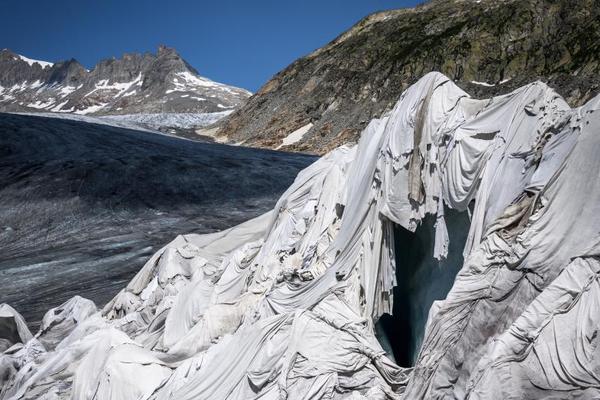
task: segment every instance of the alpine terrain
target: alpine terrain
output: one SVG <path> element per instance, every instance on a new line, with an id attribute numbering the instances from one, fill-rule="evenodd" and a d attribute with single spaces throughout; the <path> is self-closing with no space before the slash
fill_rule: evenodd
<path id="1" fill-rule="evenodd" d="M 79 295 L 46 312 L 34 337 L 18 310 L 6 304 L 0 305 L 0 399 L 162 400 L 263 399 L 405 400 L 594 399 L 600 397 L 600 303 L 600 247 L 598 237 L 600 218 L 600 95 L 574 109 L 546 83 L 534 82 L 501 96 L 476 101 L 441 73 L 429 73 L 405 91 L 390 112 L 369 122 L 356 146 L 341 146 L 301 171 L 270 212 L 218 233 L 180 235 L 149 258 L 137 274 L 102 309 Z M 393 329 L 376 327 L 384 316 L 391 317 L 403 335 L 395 335 Z M 220 188 L 239 190 L 237 183 L 221 183 Z M 258 160 L 242 170 L 253 170 L 262 161 Z M 247 193 L 263 193 L 258 186 Z"/>
<path id="2" fill-rule="evenodd" d="M 203 77 L 172 48 L 160 46 L 156 54 L 125 54 L 119 59 L 114 58 L 101 61 L 90 72 L 74 59 L 55 63 L 33 60 L 5 49 L 0 51 L 0 112 L 20 112 L 69 113 L 98 116 L 110 115 L 120 121 L 127 121 L 157 129 L 179 128 L 188 129 L 213 123 L 230 113 L 252 94 L 246 90 L 215 82 Z"/>
<path id="3" fill-rule="evenodd" d="M 520 86 L 538 80 L 544 81 L 564 97 L 571 106 L 579 106 L 600 90 L 600 9 L 596 0 L 434 0 L 411 9 L 401 9 L 376 13 L 365 18 L 327 45 L 296 61 L 273 77 L 242 107 L 224 120 L 216 134 L 223 140 L 254 146 L 277 148 L 323 154 L 343 143 L 356 142 L 361 131 L 371 119 L 390 109 L 404 90 L 427 72 L 439 71 L 450 77 L 461 87 L 476 97 L 485 97 L 509 92 Z"/>
<path id="4" fill-rule="evenodd" d="M 74 61 L 50 65 L 3 51 L 2 105 L 8 111 L 30 112 L 37 107 L 66 119 L 0 113 L 0 400 L 411 400 L 600 399 L 600 8 L 595 0 L 434 0 L 415 8 L 381 12 L 368 16 L 332 42 L 297 61 L 273 77 L 254 95 L 203 79 L 172 50 L 102 62 L 89 73 Z M 161 116 L 182 111 L 193 114 L 237 110 L 209 125 L 192 127 L 189 132 L 244 146 L 198 142 L 147 131 L 161 125 Z M 145 120 L 146 131 L 126 129 Z"/>

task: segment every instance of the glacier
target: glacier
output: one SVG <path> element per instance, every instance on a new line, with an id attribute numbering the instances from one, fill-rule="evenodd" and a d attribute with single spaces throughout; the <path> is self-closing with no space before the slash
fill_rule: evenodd
<path id="1" fill-rule="evenodd" d="M 142 131 L 146 131 L 160 134 L 173 129 L 186 129 L 195 130 L 200 128 L 204 128 L 219 121 L 233 112 L 231 109 L 226 111 L 203 113 L 141 113 L 137 114 L 103 115 L 97 116 L 78 113 L 41 112 L 33 113 L 13 113 L 20 115 L 34 115 L 50 118 L 54 118 L 78 121 L 111 126 Z"/>
<path id="2" fill-rule="evenodd" d="M 224 231 L 205 235 L 181 234 L 153 256 L 118 295 L 101 309 L 79 296 L 45 314 L 40 330 L 33 336 L 18 312 L 8 305 L 0 306 L 0 399 L 178 399 L 467 399 L 598 398 L 600 394 L 600 364 L 597 347 L 600 324 L 600 203 L 600 96 L 574 110 L 549 86 L 538 81 L 505 95 L 483 100 L 473 99 L 441 73 L 429 73 L 405 91 L 389 113 L 370 122 L 357 145 L 339 147 L 302 171 L 271 212 Z M 429 262 L 448 262 L 456 230 L 450 218 L 453 212 L 468 213 L 468 230 L 461 242 L 463 261 L 446 297 L 432 302 L 412 367 L 399 366 L 379 342 L 375 324 L 384 315 L 393 313 L 394 291 L 400 271 L 395 234 L 400 227 L 411 234 L 429 217 L 435 224 Z M 422 286 L 436 284 L 423 278 Z"/>

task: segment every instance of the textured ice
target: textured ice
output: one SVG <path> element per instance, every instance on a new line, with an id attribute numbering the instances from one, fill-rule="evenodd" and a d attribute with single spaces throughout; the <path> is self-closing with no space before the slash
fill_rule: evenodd
<path id="1" fill-rule="evenodd" d="M 181 235 L 154 255 L 122 291 L 103 310 L 66 327 L 72 332 L 49 350 L 33 339 L 0 357 L 0 365 L 7 365 L 0 398 L 31 398 L 51 392 L 54 399 L 393 399 L 467 399 L 596 398 L 600 396 L 598 333 L 600 325 L 600 272 L 598 227 L 600 223 L 600 128 L 599 97 L 574 110 L 548 86 L 538 81 L 506 95 L 486 100 L 473 100 L 442 74 L 430 73 L 404 92 L 392 112 L 368 124 L 357 146 L 338 148 L 301 172 L 271 212 L 223 232 L 205 235 Z M 472 217 L 463 265 L 448 296 L 431 307 L 423 341 L 414 369 L 401 368 L 388 358 L 374 335 L 374 323 L 383 313 L 391 313 L 395 281 L 394 224 L 413 232 L 427 214 L 436 218 L 435 245 L 429 257 L 445 258 L 451 240 L 446 227 L 444 208 L 469 211 Z"/>
<path id="2" fill-rule="evenodd" d="M 130 123 L 149 128 L 158 130 L 165 127 L 174 128 L 188 129 L 208 126 L 218 121 L 233 112 L 231 109 L 227 111 L 208 113 L 167 113 L 145 114 L 135 114 L 117 115 L 101 116 L 100 119 L 107 121 Z"/>

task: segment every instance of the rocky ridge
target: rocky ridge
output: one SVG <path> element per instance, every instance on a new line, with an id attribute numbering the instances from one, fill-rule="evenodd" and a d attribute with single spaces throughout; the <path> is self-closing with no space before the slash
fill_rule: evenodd
<path id="1" fill-rule="evenodd" d="M 210 113 L 230 111 L 242 104 L 252 94 L 246 90 L 212 81 L 203 77 L 172 48 L 160 46 L 156 54 L 124 54 L 122 58 L 113 58 L 100 61 L 92 70 L 88 70 L 74 59 L 53 63 L 29 59 L 6 49 L 0 50 L 0 112 L 50 112 L 100 115 L 154 113 Z"/>

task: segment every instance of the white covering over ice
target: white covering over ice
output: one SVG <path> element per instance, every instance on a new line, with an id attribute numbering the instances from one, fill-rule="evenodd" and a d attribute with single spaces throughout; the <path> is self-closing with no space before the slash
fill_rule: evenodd
<path id="1" fill-rule="evenodd" d="M 226 231 L 205 235 L 181 235 L 154 255 L 124 289 L 97 314 L 80 298 L 60 309 L 80 315 L 74 323 L 61 323 L 58 335 L 12 335 L 17 343 L 0 357 L 3 381 L 0 399 L 170 399 L 465 399 L 596 398 L 600 396 L 600 362 L 597 333 L 600 327 L 599 239 L 600 213 L 600 98 L 574 110 L 543 82 L 532 83 L 509 94 L 487 100 L 474 100 L 441 74 L 431 72 L 406 91 L 390 113 L 369 123 L 356 147 L 340 147 L 302 171 L 271 212 Z M 437 215 L 434 257 L 445 257 L 449 240 L 445 224 L 444 207 L 473 211 L 464 264 L 447 299 L 433 304 L 415 369 L 398 368 L 386 355 L 373 334 L 374 320 L 392 308 L 395 275 L 393 223 L 413 232 L 426 214 Z"/>

